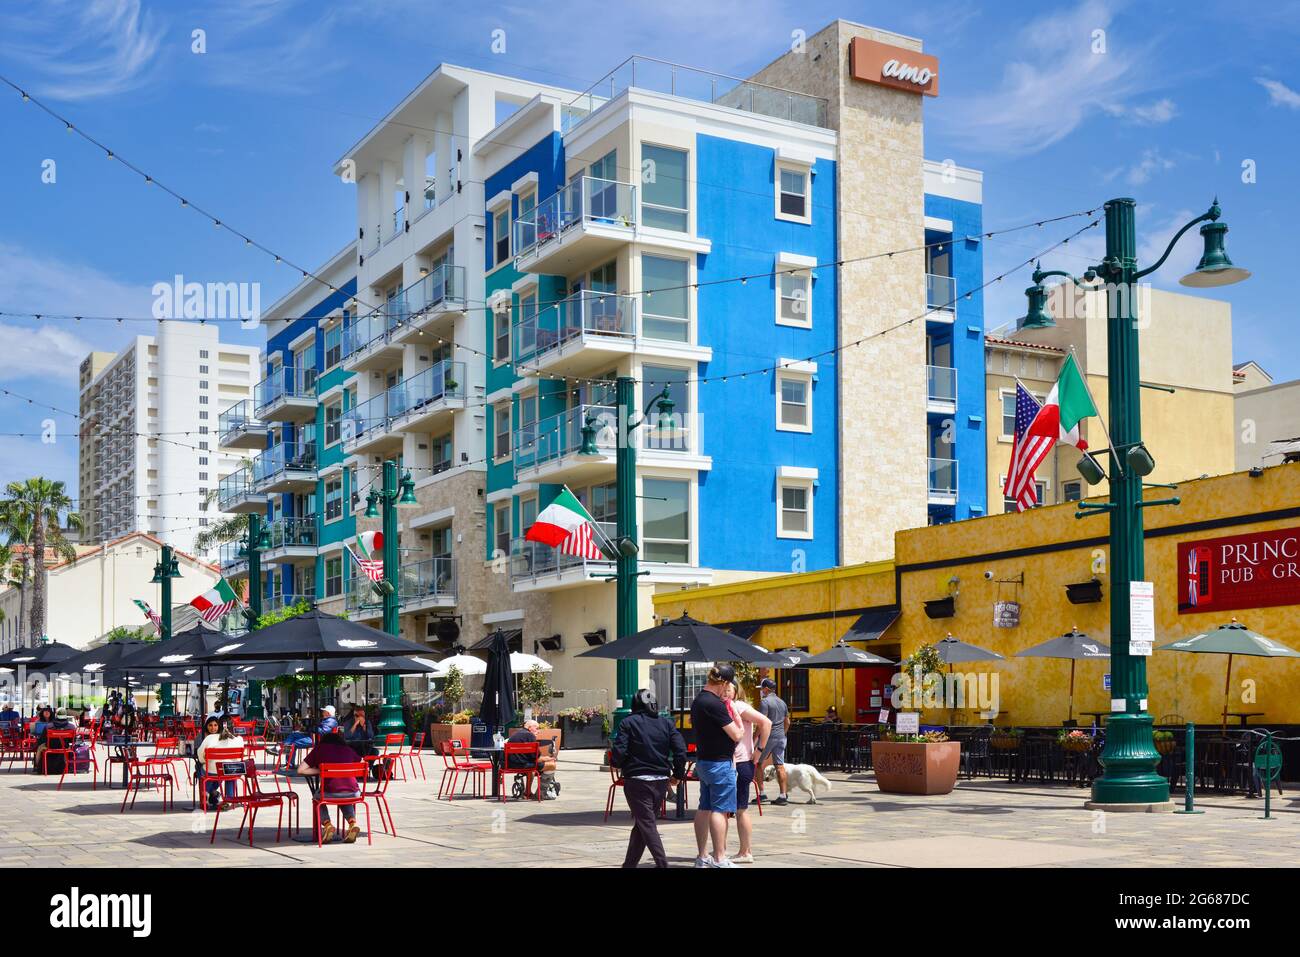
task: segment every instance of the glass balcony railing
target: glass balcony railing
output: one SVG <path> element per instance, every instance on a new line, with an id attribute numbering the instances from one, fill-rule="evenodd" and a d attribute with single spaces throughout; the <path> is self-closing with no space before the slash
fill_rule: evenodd
<path id="1" fill-rule="evenodd" d="M 262 614 L 268 614 L 280 612 L 285 608 L 304 601 L 309 605 L 314 605 L 316 601 L 315 587 L 303 588 L 300 592 L 290 593 L 276 592 L 264 596 L 262 602 Z"/>
<path id="2" fill-rule="evenodd" d="M 223 437 L 235 433 L 252 429 L 257 430 L 263 426 L 253 413 L 253 404 L 250 400 L 244 399 L 219 414 L 218 423 L 219 434 Z"/>
<path id="3" fill-rule="evenodd" d="M 400 603 L 419 603 L 429 601 L 455 601 L 457 596 L 456 562 L 452 557 L 437 557 L 403 565 L 400 570 L 398 593 Z"/>
<path id="4" fill-rule="evenodd" d="M 383 306 L 357 318 L 351 325 L 345 328 L 343 338 L 343 354 L 345 359 L 388 339 L 395 328 L 406 320 L 408 314 L 403 297 L 399 294 Z"/>
<path id="5" fill-rule="evenodd" d="M 511 542 L 511 580 L 537 577 L 546 574 L 555 574 L 570 568 L 593 564 L 592 560 L 560 552 L 558 548 L 520 538 L 513 538 Z M 612 539 L 616 533 L 615 523 L 601 521 L 596 524 L 606 536 Z M 601 566 L 608 566 L 608 562 L 600 561 Z"/>
<path id="6" fill-rule="evenodd" d="M 425 370 L 389 388 L 385 395 L 387 404 L 386 415 L 390 419 L 416 411 L 429 404 L 446 398 L 465 398 L 465 362 L 442 360 Z"/>
<path id="7" fill-rule="evenodd" d="M 582 405 L 532 424 L 522 426 L 514 431 L 514 465 L 516 469 L 535 467 L 579 451 L 582 444 L 582 430 L 589 414 L 595 418 L 597 447 L 612 451 L 616 445 L 617 411 L 613 406 Z"/>
<path id="8" fill-rule="evenodd" d="M 532 210 L 522 214 L 514 223 L 514 247 L 517 257 L 523 257 L 557 239 L 572 226 L 579 223 L 631 226 L 635 224 L 636 188 L 633 184 L 584 176 L 574 180 L 540 203 Z"/>
<path id="9" fill-rule="evenodd" d="M 384 430 L 387 424 L 387 393 L 382 393 L 342 413 L 341 436 L 345 449 L 353 447 L 367 436 L 372 436 Z"/>
<path id="10" fill-rule="evenodd" d="M 742 79 L 705 71 L 651 58 L 635 56 L 625 61 L 562 109 L 561 123 L 563 132 L 573 129 L 606 102 L 633 88 L 687 98 L 806 125 L 826 128 L 828 121 L 828 101 L 824 98 L 789 91 Z"/>
<path id="11" fill-rule="evenodd" d="M 218 557 L 218 564 L 224 574 L 228 574 L 232 569 L 237 569 L 247 565 L 248 557 L 244 540 L 230 542 L 222 543 L 219 548 Z"/>
<path id="12" fill-rule="evenodd" d="M 636 298 L 612 293 L 584 292 L 563 299 L 553 306 L 517 323 L 514 330 L 516 362 L 543 356 L 548 352 L 585 335 L 632 338 L 636 333 Z"/>
<path id="13" fill-rule="evenodd" d="M 350 617 L 369 617 L 381 614 L 383 598 L 371 580 L 363 575 L 355 575 L 346 580 L 344 592 L 345 608 Z"/>
<path id="14" fill-rule="evenodd" d="M 927 399 L 931 402 L 955 403 L 957 398 L 957 370 L 949 367 L 935 366 L 927 366 Z"/>
<path id="15" fill-rule="evenodd" d="M 929 479 L 929 495 L 953 496 L 957 495 L 957 463 L 955 459 L 930 457 L 928 461 Z"/>
<path id="16" fill-rule="evenodd" d="M 316 441 L 304 442 L 287 442 L 271 447 L 253 459 L 252 484 L 256 488 L 272 480 L 282 473 L 293 471 L 315 471 L 317 463 Z"/>
<path id="17" fill-rule="evenodd" d="M 408 315 L 414 315 L 446 305 L 465 305 L 465 267 L 443 263 L 400 294 L 404 301 L 403 307 Z"/>
<path id="18" fill-rule="evenodd" d="M 254 493 L 251 470 L 247 468 L 241 468 L 220 479 L 218 486 L 218 505 L 221 510 L 226 511 L 242 498 Z"/>
<path id="19" fill-rule="evenodd" d="M 318 527 L 317 516 L 310 516 L 281 518 L 265 525 L 270 541 L 268 549 L 275 549 L 287 547 L 315 547 L 318 543 Z"/>
<path id="20" fill-rule="evenodd" d="M 927 309 L 932 310 L 937 310 L 955 313 L 957 296 L 956 284 L 954 277 L 932 274 L 927 274 Z"/>
<path id="21" fill-rule="evenodd" d="M 299 368 L 292 366 L 284 366 L 274 371 L 258 384 L 255 391 L 256 410 L 259 415 L 276 402 L 282 399 L 309 399 L 314 401 L 317 370 L 313 368 Z"/>

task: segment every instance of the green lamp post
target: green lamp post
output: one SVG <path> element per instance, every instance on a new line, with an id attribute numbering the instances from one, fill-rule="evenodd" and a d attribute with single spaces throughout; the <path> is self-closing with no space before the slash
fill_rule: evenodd
<path id="1" fill-rule="evenodd" d="M 172 635 L 172 580 L 181 576 L 173 548 L 169 545 L 162 545 L 160 560 L 155 564 L 154 573 L 151 583 L 160 585 L 160 640 L 169 640 Z M 169 682 L 160 686 L 159 715 L 163 717 L 174 717 L 173 688 Z"/>
<path id="2" fill-rule="evenodd" d="M 674 406 L 667 385 L 648 402 L 640 418 L 635 420 L 635 379 L 620 375 L 615 384 L 619 423 L 616 450 L 616 532 L 614 553 L 608 556 L 616 562 L 616 639 L 637 633 L 637 594 L 638 562 L 635 430 L 645 424 L 652 406 L 656 406 L 661 422 L 672 415 Z M 617 660 L 616 665 L 616 696 L 618 703 L 613 715 L 612 729 L 616 730 L 621 722 L 630 712 L 630 703 L 638 688 L 638 663 L 634 660 Z M 589 412 L 581 430 L 582 440 L 580 455 L 592 457 L 603 456 L 596 444 L 597 416 Z"/>
<path id="3" fill-rule="evenodd" d="M 400 634 L 399 611 L 400 606 L 397 510 L 398 506 L 411 506 L 419 504 L 414 495 L 414 484 L 409 472 L 404 474 L 399 485 L 397 477 L 397 462 L 386 459 L 383 465 L 383 488 L 381 493 L 372 489 L 367 498 L 366 518 L 383 517 L 381 523 L 384 570 L 384 580 L 378 586 L 382 596 L 383 618 L 383 631 L 395 636 Z M 377 729 L 379 733 L 404 733 L 405 727 L 401 704 L 401 678 L 397 675 L 385 675 L 383 681 L 384 702 L 381 708 Z"/>
<path id="4" fill-rule="evenodd" d="M 270 546 L 269 532 L 262 524 L 261 515 L 253 513 L 249 515 L 246 542 L 243 548 L 248 560 L 248 575 L 249 587 L 246 614 L 250 631 L 256 629 L 262 613 L 263 588 L 261 562 L 261 553 Z M 249 681 L 246 705 L 246 719 L 264 719 L 261 681 Z"/>
<path id="5" fill-rule="evenodd" d="M 1143 443 L 1141 425 L 1137 284 L 1162 266 L 1181 237 L 1200 222 L 1205 252 L 1196 270 L 1181 279 L 1183 285 L 1204 288 L 1226 285 L 1246 279 L 1250 273 L 1231 264 L 1223 247 L 1227 226 L 1219 221 L 1221 210 L 1216 199 L 1208 211 L 1180 228 L 1153 266 L 1138 268 L 1134 199 L 1118 198 L 1105 203 L 1106 253 L 1101 263 L 1083 273 L 1084 283 L 1100 279 L 1108 286 L 1108 389 L 1110 448 L 1100 452 L 1109 456 L 1109 502 L 1081 504 L 1076 518 L 1106 512 L 1110 513 L 1110 601 L 1112 705 L 1101 761 L 1104 773 L 1093 782 L 1091 804 L 1102 807 L 1165 805 L 1169 800 L 1168 781 L 1155 772 L 1159 757 L 1153 742 L 1145 656 L 1130 653 L 1130 583 L 1145 580 L 1143 507 L 1178 503 L 1178 499 L 1143 500 L 1143 478 L 1154 469 L 1155 461 Z M 1044 277 L 1061 276 L 1079 285 L 1080 280 L 1065 272 L 1035 270 L 1023 327 L 1040 328 L 1055 324 L 1045 307 Z M 1092 485 L 1108 476 L 1092 453 L 1086 453 L 1079 463 L 1080 474 Z"/>

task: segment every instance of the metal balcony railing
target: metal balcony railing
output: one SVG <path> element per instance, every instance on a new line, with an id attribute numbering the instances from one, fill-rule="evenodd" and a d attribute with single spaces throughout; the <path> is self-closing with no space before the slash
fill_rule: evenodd
<path id="1" fill-rule="evenodd" d="M 400 569 L 398 593 L 400 603 L 422 603 L 430 601 L 455 603 L 457 595 L 456 559 L 449 557 L 437 557 L 403 565 Z"/>
<path id="2" fill-rule="evenodd" d="M 253 459 L 252 483 L 255 488 L 271 480 L 281 473 L 288 471 L 315 471 L 317 462 L 316 444 L 314 440 L 302 442 L 287 442 L 271 447 Z"/>
<path id="3" fill-rule="evenodd" d="M 417 411 L 430 403 L 449 398 L 464 398 L 466 370 L 464 362 L 442 360 L 425 370 L 390 387 L 385 394 L 387 405 L 385 414 L 390 419 Z"/>
<path id="4" fill-rule="evenodd" d="M 634 88 L 692 99 L 801 124 L 825 128 L 828 122 L 828 101 L 823 98 L 781 89 L 747 80 L 697 69 L 649 57 L 633 56 L 595 83 L 590 89 L 562 108 L 562 129 L 566 132 L 577 126 L 602 105 L 630 88 Z"/>
<path id="5" fill-rule="evenodd" d="M 259 428 L 261 424 L 253 412 L 253 403 L 245 398 L 218 415 L 218 428 L 220 435 L 224 436 L 231 433 L 252 428 Z"/>
<path id="6" fill-rule="evenodd" d="M 929 481 L 929 491 L 931 495 L 953 496 L 957 495 L 957 460 L 950 458 L 929 457 L 928 461 Z"/>
<path id="7" fill-rule="evenodd" d="M 957 292 L 955 279 L 950 276 L 927 274 L 927 309 L 956 313 Z"/>
<path id="8" fill-rule="evenodd" d="M 463 266 L 458 266 L 444 262 L 399 295 L 404 301 L 403 308 L 408 315 L 414 315 L 446 305 L 456 305 L 463 306 L 465 302 L 465 270 Z"/>
<path id="9" fill-rule="evenodd" d="M 252 472 L 249 468 L 242 468 L 220 479 L 218 485 L 218 504 L 221 510 L 226 511 L 241 498 L 253 493 Z"/>
<path id="10" fill-rule="evenodd" d="M 271 373 L 257 385 L 255 392 L 256 413 L 261 416 L 266 409 L 281 399 L 314 399 L 317 374 L 316 368 L 299 368 L 292 366 L 284 366 Z"/>
<path id="11" fill-rule="evenodd" d="M 383 306 L 359 317 L 344 330 L 342 349 L 344 359 L 356 353 L 364 351 L 372 346 L 389 338 L 393 330 L 405 320 L 408 314 L 403 296 L 399 294 Z"/>
<path id="12" fill-rule="evenodd" d="M 514 465 L 516 469 L 538 466 L 579 451 L 582 444 L 582 429 L 589 414 L 594 416 L 596 424 L 596 445 L 601 449 L 612 451 L 616 446 L 617 412 L 613 406 L 580 405 L 563 413 L 517 429 L 514 433 Z"/>
<path id="13" fill-rule="evenodd" d="M 568 229 L 578 223 L 599 223 L 607 225 L 633 226 L 636 221 L 636 187 L 632 184 L 585 176 L 574 180 L 540 203 L 532 210 L 521 215 L 514 223 L 514 248 L 517 257 L 523 257 L 557 239 Z"/>
<path id="14" fill-rule="evenodd" d="M 381 393 L 344 412 L 342 416 L 341 435 L 345 450 L 353 447 L 366 436 L 382 432 L 387 427 L 387 393 Z"/>
<path id="15" fill-rule="evenodd" d="M 533 578 L 549 574 L 556 574 L 570 568 L 591 565 L 607 568 L 611 563 L 605 560 L 594 561 L 561 552 L 558 548 L 520 538 L 512 538 L 511 543 L 511 581 Z M 598 526 L 605 535 L 612 539 L 616 533 L 616 525 L 612 522 L 597 522 Z"/>
<path id="16" fill-rule="evenodd" d="M 282 518 L 269 523 L 265 526 L 269 537 L 268 549 L 297 546 L 314 548 L 318 543 L 318 520 L 316 515 Z"/>
<path id="17" fill-rule="evenodd" d="M 219 548 L 218 563 L 223 573 L 229 574 L 230 570 L 239 568 L 247 565 L 248 557 L 245 543 L 241 540 L 222 543 Z"/>
<path id="18" fill-rule="evenodd" d="M 636 335 L 637 298 L 613 293 L 585 292 L 567 297 L 554 305 L 516 323 L 514 348 L 517 362 L 541 357 L 573 340 L 586 335 L 629 339 Z"/>
<path id="19" fill-rule="evenodd" d="M 939 366 L 927 366 L 927 400 L 933 402 L 957 403 L 957 369 Z"/>
<path id="20" fill-rule="evenodd" d="M 276 592 L 263 596 L 262 607 L 262 614 L 276 613 L 299 602 L 305 602 L 313 606 L 316 601 L 315 586 L 309 588 L 305 588 L 296 593 L 290 593 Z"/>

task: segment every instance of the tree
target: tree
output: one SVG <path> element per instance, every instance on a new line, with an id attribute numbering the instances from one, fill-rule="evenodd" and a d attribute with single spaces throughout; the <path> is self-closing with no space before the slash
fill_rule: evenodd
<path id="1" fill-rule="evenodd" d="M 454 665 L 448 668 L 444 676 L 442 692 L 445 700 L 453 703 L 458 711 L 465 694 L 465 688 L 462 673 Z"/>
<path id="2" fill-rule="evenodd" d="M 549 701 L 553 693 L 546 674 L 539 665 L 534 665 L 529 671 L 521 677 L 519 684 L 518 698 L 522 705 L 535 708 Z"/>
<path id="3" fill-rule="evenodd" d="M 8 548 L 21 547 L 21 555 L 14 569 L 13 580 L 19 588 L 19 612 L 16 624 L 16 634 L 21 637 L 26 619 L 27 582 L 30 576 L 30 558 L 31 524 L 25 515 L 11 507 L 10 501 L 0 501 L 0 531 L 6 535 Z"/>
<path id="4" fill-rule="evenodd" d="M 206 554 L 216 545 L 238 540 L 246 535 L 250 516 L 246 513 L 229 514 L 224 513 L 195 535 L 194 546 L 196 552 Z M 219 488 L 211 488 L 204 497 L 204 504 L 209 505 L 219 502 Z M 251 459 L 245 457 L 241 462 L 241 467 L 251 469 Z"/>
<path id="5" fill-rule="evenodd" d="M 10 497 L 5 506 L 30 520 L 33 588 L 29 639 L 35 640 L 44 636 L 46 628 L 46 594 L 47 577 L 45 565 L 45 551 L 48 544 L 62 560 L 75 559 L 75 549 L 64 537 L 63 528 L 82 530 L 81 516 L 72 511 L 72 499 L 66 494 L 65 482 L 36 477 L 20 482 L 10 482 L 6 491 Z"/>

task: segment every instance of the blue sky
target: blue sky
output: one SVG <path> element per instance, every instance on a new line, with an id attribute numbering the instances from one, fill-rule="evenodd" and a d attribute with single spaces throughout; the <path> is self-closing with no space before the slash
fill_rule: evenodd
<path id="1" fill-rule="evenodd" d="M 1090 207 L 1114 195 L 1136 197 L 1144 258 L 1151 262 L 1176 227 L 1220 196 L 1233 259 L 1255 272 L 1250 282 L 1214 293 L 1233 302 L 1235 359 L 1257 358 L 1278 380 L 1300 377 L 1300 352 L 1285 349 L 1296 316 L 1284 289 L 1295 253 L 1289 229 L 1300 211 L 1295 155 L 1300 146 L 1300 2 L 1251 5 L 1164 3 L 826 3 L 819 0 L 661 0 L 655 3 L 454 4 L 392 0 L 209 0 L 199 3 L 134 0 L 49 0 L 0 7 L 0 70 L 114 149 L 261 242 L 312 268 L 338 250 L 355 231 L 354 190 L 330 174 L 333 161 L 442 60 L 582 89 L 634 52 L 744 77 L 787 48 L 796 29 L 811 35 L 837 16 L 919 37 L 941 61 L 942 96 L 926 102 L 926 156 L 984 170 L 986 229 Z M 264 307 L 293 285 L 294 275 L 163 196 L 5 89 L 1 94 L 0 311 L 149 315 L 152 285 L 181 272 L 189 281 L 261 282 Z M 0 319 L 0 384 L 75 410 L 77 363 L 90 348 L 116 350 L 151 325 Z M 52 445 L 0 434 L 0 482 L 42 471 L 76 486 L 76 422 L 0 396 L 7 432 L 38 430 L 41 418 L 54 417 L 65 439 Z M 986 242 L 986 274 L 991 277 L 1047 243 L 1032 231 Z M 1025 272 L 990 289 L 985 309 L 992 327 L 1023 311 Z M 1051 258 L 1050 267 L 1080 271 L 1099 256 L 1102 236 L 1096 231 Z M 1193 234 L 1154 279 L 1172 288 L 1201 252 Z M 206 53 L 192 53 L 194 30 L 206 31 Z M 56 183 L 42 183 L 42 163 L 55 160 Z M 506 52 L 492 52 L 493 30 L 505 30 Z M 260 342 L 260 335 L 230 328 L 235 341 Z M 1252 161 L 1256 182 L 1242 182 L 1246 161 Z M 1105 53 L 1093 52 L 1103 30 Z"/>

